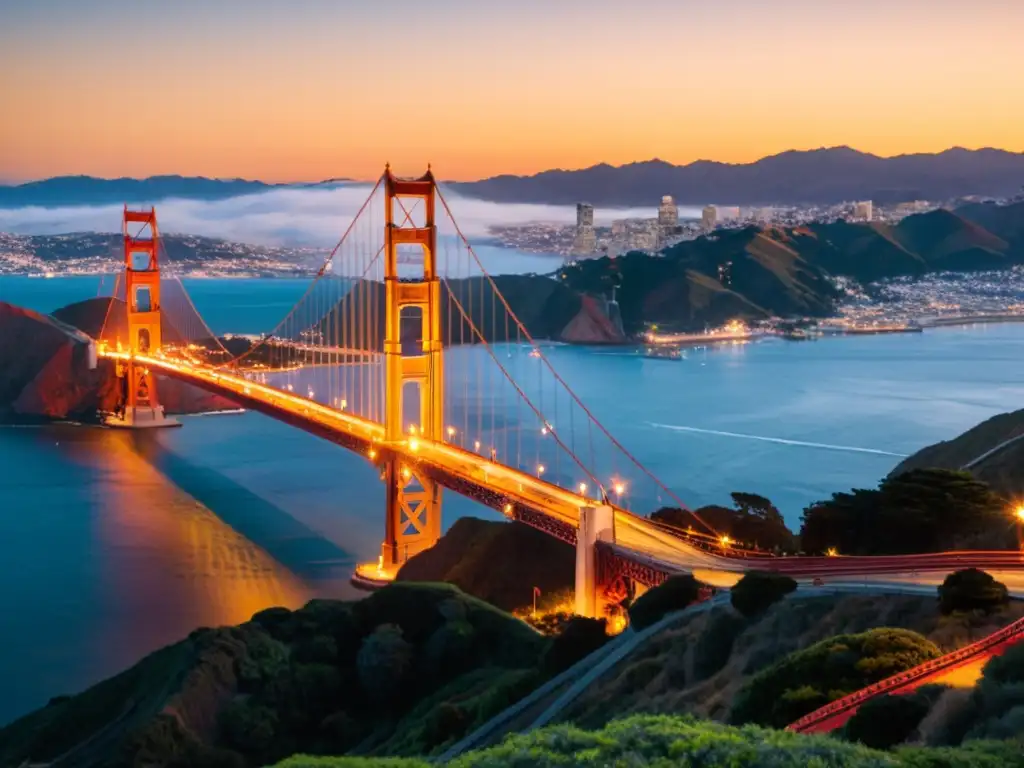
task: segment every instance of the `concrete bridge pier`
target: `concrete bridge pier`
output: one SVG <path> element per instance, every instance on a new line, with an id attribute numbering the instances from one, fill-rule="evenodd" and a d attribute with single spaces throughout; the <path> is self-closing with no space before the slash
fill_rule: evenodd
<path id="1" fill-rule="evenodd" d="M 603 542 L 613 544 L 615 540 L 614 521 L 614 510 L 608 505 L 584 507 L 580 508 L 579 525 L 577 536 L 575 587 L 575 611 L 577 615 L 593 618 L 600 618 L 604 617 L 603 591 L 598 572 L 597 542 Z"/>

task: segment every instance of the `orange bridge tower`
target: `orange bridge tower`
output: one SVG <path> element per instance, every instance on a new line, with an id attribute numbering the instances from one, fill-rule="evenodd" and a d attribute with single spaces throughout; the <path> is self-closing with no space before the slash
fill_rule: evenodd
<path id="1" fill-rule="evenodd" d="M 385 172 L 385 271 L 385 441 L 392 444 L 405 441 L 414 454 L 417 439 L 440 442 L 444 440 L 443 377 L 440 282 L 436 267 L 435 180 L 430 170 L 419 179 L 401 179 L 393 176 L 389 167 Z M 385 537 L 382 548 L 381 565 L 391 573 L 412 556 L 434 545 L 441 536 L 441 487 L 411 461 L 404 461 L 393 454 L 385 463 L 386 505 Z M 422 275 L 399 279 L 399 248 L 422 250 Z M 423 202 L 422 227 L 411 221 L 405 199 Z M 418 345 L 407 340 L 403 349 L 403 324 L 418 330 Z M 418 407 L 418 414 L 405 413 L 405 403 Z"/>
<path id="2" fill-rule="evenodd" d="M 154 355 L 161 347 L 160 273 L 158 260 L 159 236 L 155 209 L 144 211 L 131 211 L 125 205 L 123 219 L 123 229 L 125 264 L 125 296 L 129 359 L 123 364 L 117 365 L 122 391 L 120 412 L 108 422 L 112 425 L 137 428 L 178 425 L 175 421 L 166 419 L 157 396 L 156 380 L 146 366 L 136 362 L 136 356 Z"/>

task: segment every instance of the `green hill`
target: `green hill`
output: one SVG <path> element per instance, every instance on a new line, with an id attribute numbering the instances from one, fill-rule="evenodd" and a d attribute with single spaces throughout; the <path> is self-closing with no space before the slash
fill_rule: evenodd
<path id="1" fill-rule="evenodd" d="M 969 470 L 976 478 L 985 482 L 996 492 L 1007 498 L 1019 498 L 1024 492 L 1024 409 L 1008 413 L 1000 414 L 981 423 L 954 438 L 923 448 L 900 463 L 889 475 L 895 476 L 913 469 L 930 468 L 961 469 L 970 464 Z"/>
<path id="2" fill-rule="evenodd" d="M 317 600 L 294 612 L 281 608 L 265 610 L 240 627 L 198 630 L 181 642 L 150 655 L 130 669 L 75 696 L 63 697 L 0 730 L 0 766 L 48 762 L 60 757 L 74 765 L 257 766 L 275 762 L 297 752 L 420 755 L 444 745 L 510 704 L 538 683 L 539 660 L 552 642 L 516 619 L 448 585 L 395 584 L 356 603 Z"/>

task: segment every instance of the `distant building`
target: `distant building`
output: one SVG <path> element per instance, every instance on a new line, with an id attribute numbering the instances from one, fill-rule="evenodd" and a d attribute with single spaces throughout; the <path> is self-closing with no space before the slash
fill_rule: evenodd
<path id="1" fill-rule="evenodd" d="M 726 221 L 739 219 L 742 216 L 739 207 L 735 207 L 715 206 L 716 212 L 716 218 L 719 223 Z"/>
<path id="2" fill-rule="evenodd" d="M 594 230 L 594 209 L 592 205 L 585 203 L 578 203 L 576 229 L 572 250 L 574 255 L 587 255 L 592 254 L 597 250 L 596 234 Z"/>
<path id="3" fill-rule="evenodd" d="M 702 212 L 702 227 L 706 230 L 710 230 L 715 228 L 718 222 L 717 209 L 713 206 L 706 206 Z"/>
<path id="4" fill-rule="evenodd" d="M 854 203 L 853 216 L 855 220 L 870 221 L 873 219 L 873 205 L 872 201 L 864 201 Z"/>
<path id="5" fill-rule="evenodd" d="M 678 224 L 678 207 L 671 196 L 666 195 L 662 197 L 661 203 L 658 210 L 658 224 L 661 229 L 666 230 L 674 229 Z"/>

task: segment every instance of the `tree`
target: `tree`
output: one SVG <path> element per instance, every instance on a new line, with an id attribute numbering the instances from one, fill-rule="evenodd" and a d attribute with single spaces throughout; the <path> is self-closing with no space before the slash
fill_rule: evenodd
<path id="1" fill-rule="evenodd" d="M 995 580 L 989 573 L 973 568 L 969 568 L 949 574 L 938 588 L 940 611 L 944 614 L 960 611 L 982 610 L 988 612 L 992 611 L 1006 604 L 1009 600 L 1008 590 L 1004 584 Z"/>
<path id="2" fill-rule="evenodd" d="M 556 637 L 544 656 L 543 665 L 546 672 L 550 675 L 554 675 L 568 668 L 602 646 L 608 640 L 606 620 L 576 616 L 569 620 L 560 634 Z"/>
<path id="3" fill-rule="evenodd" d="M 413 648 L 403 637 L 402 630 L 395 624 L 382 624 L 364 639 L 357 656 L 356 667 L 359 680 L 365 693 L 379 703 L 387 704 L 393 701 L 405 678 L 412 664 Z"/>
<path id="4" fill-rule="evenodd" d="M 936 469 L 914 469 L 895 477 L 885 478 L 877 489 L 855 489 L 848 493 L 837 493 L 829 500 L 815 503 L 805 509 L 800 532 L 801 547 L 805 552 L 822 553 L 834 547 L 844 554 L 905 554 L 939 551 L 969 544 L 980 536 L 1000 535 L 1006 529 L 1005 501 L 987 486 L 964 472 Z"/>
<path id="5" fill-rule="evenodd" d="M 750 571 L 743 576 L 730 592 L 730 601 L 734 608 L 743 615 L 749 617 L 759 614 L 788 594 L 797 589 L 797 582 L 791 578 L 782 574 L 759 571 Z"/>
<path id="6" fill-rule="evenodd" d="M 739 545 L 771 551 L 792 551 L 795 536 L 787 527 L 781 513 L 769 500 L 757 494 L 734 492 L 732 497 L 736 505 L 735 509 L 717 505 L 709 505 L 692 511 L 671 507 L 662 508 L 651 514 L 651 519 L 666 525 L 685 530 L 691 529 L 696 532 L 707 533 L 709 527 L 719 534 L 728 536 Z"/>
<path id="7" fill-rule="evenodd" d="M 791 654 L 759 672 L 746 682 L 735 697 L 730 719 L 736 724 L 753 723 L 778 728 L 782 728 L 819 707 L 871 684 L 940 656 L 941 652 L 935 644 L 915 632 L 899 629 L 883 628 L 856 634 L 834 636 Z"/>
<path id="8" fill-rule="evenodd" d="M 665 582 L 651 589 L 636 599 L 629 609 L 630 622 L 635 629 L 641 630 L 655 623 L 668 613 L 686 608 L 697 600 L 701 584 L 690 573 L 670 576 Z"/>
<path id="9" fill-rule="evenodd" d="M 915 695 L 890 695 L 886 694 L 866 701 L 846 724 L 845 735 L 848 740 L 859 742 L 869 747 L 880 749 L 886 749 L 905 742 L 912 736 L 930 708 L 929 702 L 923 697 Z"/>

